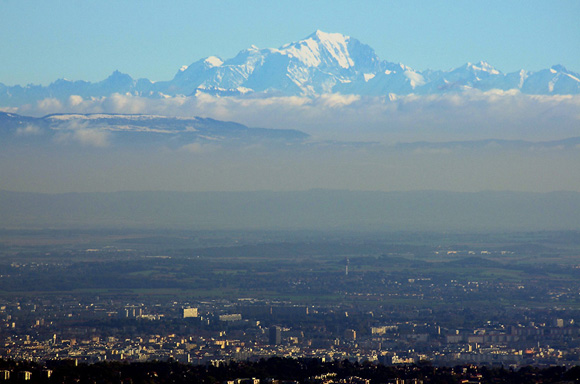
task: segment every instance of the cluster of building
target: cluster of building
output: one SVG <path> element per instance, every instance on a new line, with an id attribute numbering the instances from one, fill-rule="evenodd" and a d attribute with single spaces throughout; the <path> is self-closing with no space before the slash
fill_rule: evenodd
<path id="1" fill-rule="evenodd" d="M 362 362 L 368 361 L 386 364 L 411 364 L 426 360 L 439 365 L 453 365 L 463 363 L 512 366 L 556 364 L 571 366 L 580 364 L 580 329 L 571 318 L 555 318 L 549 323 L 506 324 L 488 321 L 476 328 L 455 329 L 417 319 L 404 321 L 389 321 L 389 317 L 362 310 L 332 306 L 308 306 L 249 299 L 232 301 L 218 300 L 191 302 L 124 302 L 117 299 L 94 298 L 90 300 L 72 297 L 21 299 L 0 306 L 0 358 L 33 361 L 73 360 L 81 362 L 170 360 L 195 364 L 219 364 L 229 361 L 255 361 L 274 356 L 294 358 L 315 358 L 322 361 L 345 360 Z"/>

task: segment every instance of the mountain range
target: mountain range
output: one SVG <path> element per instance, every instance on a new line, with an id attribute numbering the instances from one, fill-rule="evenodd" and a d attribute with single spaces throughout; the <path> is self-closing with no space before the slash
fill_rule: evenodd
<path id="1" fill-rule="evenodd" d="M 523 70 L 511 73 L 503 73 L 486 62 L 468 63 L 455 69 L 417 71 L 403 64 L 382 60 L 371 47 L 354 38 L 342 34 L 317 31 L 302 40 L 284 45 L 279 48 L 260 48 L 252 46 L 239 52 L 234 58 L 224 59 L 214 56 L 204 58 L 179 69 L 173 79 L 166 81 L 153 81 L 146 79 L 133 79 L 130 75 L 115 71 L 105 80 L 94 83 L 81 80 L 75 81 L 60 79 L 49 85 L 6 86 L 0 83 L 0 106 L 17 106 L 49 98 L 65 99 L 75 94 L 86 98 L 107 96 L 115 93 L 136 95 L 141 97 L 160 98 L 171 96 L 194 96 L 202 93 L 223 96 L 254 97 L 285 96 L 312 96 L 328 93 L 333 93 L 378 96 L 417 94 L 437 94 L 475 89 L 485 91 L 495 89 L 504 90 L 517 90 L 522 93 L 547 95 L 580 94 L 580 74 L 571 71 L 560 65 L 534 72 Z"/>

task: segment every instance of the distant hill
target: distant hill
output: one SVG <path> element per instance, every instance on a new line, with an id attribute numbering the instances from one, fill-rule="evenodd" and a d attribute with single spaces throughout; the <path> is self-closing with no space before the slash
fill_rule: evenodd
<path id="1" fill-rule="evenodd" d="M 38 118 L 11 113 L 0 112 L 0 149 L 4 146 L 38 144 L 45 147 L 51 144 L 57 144 L 74 135 L 74 139 L 81 142 L 102 137 L 118 148 L 136 147 L 157 148 L 162 146 L 180 148 L 195 143 L 219 145 L 228 148 L 241 145 L 266 144 L 270 147 L 278 144 L 287 149 L 295 148 L 300 146 L 312 150 L 334 148 L 372 148 L 384 151 L 398 151 L 402 152 L 423 151 L 458 150 L 470 151 L 477 150 L 515 150 L 564 149 L 576 151 L 580 144 L 580 137 L 571 137 L 564 139 L 544 141 L 509 140 L 496 139 L 430 142 L 426 141 L 402 142 L 391 145 L 385 145 L 375 142 L 316 141 L 312 139 L 308 133 L 295 129 L 252 128 L 236 122 L 197 117 L 188 118 L 138 114 L 53 114 Z M 98 146 L 98 141 L 91 144 Z"/>
<path id="2" fill-rule="evenodd" d="M 44 194 L 0 191 L 0 228 L 98 228 L 207 229 L 211 230 L 228 229 L 300 229 L 372 231 L 414 230 L 457 231 L 503 231 L 580 229 L 580 193 L 570 192 L 535 193 L 501 192 L 464 193 L 431 191 L 397 192 L 366 192 L 327 190 L 312 190 L 300 192 L 132 192 Z"/>
<path id="3" fill-rule="evenodd" d="M 14 142 L 31 142 L 38 141 L 46 143 L 54 141 L 67 135 L 91 132 L 105 134 L 115 142 L 128 146 L 151 144 L 176 145 L 180 147 L 189 143 L 211 143 L 223 145 L 234 144 L 250 144 L 263 141 L 284 143 L 301 142 L 308 138 L 308 134 L 297 130 L 283 129 L 251 128 L 238 123 L 222 121 L 209 118 L 194 117 L 188 118 L 151 115 L 129 114 L 53 114 L 39 118 L 23 116 L 12 113 L 0 112 L 0 139 L 4 145 Z"/>

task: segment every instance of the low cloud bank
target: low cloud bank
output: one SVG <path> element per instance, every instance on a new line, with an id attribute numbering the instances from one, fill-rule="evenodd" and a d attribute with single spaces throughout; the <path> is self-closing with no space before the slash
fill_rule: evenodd
<path id="1" fill-rule="evenodd" d="M 560 96 L 524 95 L 517 91 L 492 91 L 484 92 L 474 90 L 460 93 L 422 96 L 417 95 L 373 97 L 351 95 L 327 94 L 311 98 L 303 97 L 219 97 L 203 94 L 193 97 L 171 97 L 154 99 L 130 95 L 115 94 L 107 97 L 84 99 L 79 96 L 71 96 L 67 100 L 45 99 L 33 105 L 23 106 L 14 111 L 21 114 L 39 116 L 54 113 L 101 113 L 148 114 L 191 117 L 198 116 L 237 122 L 254 127 L 298 129 L 313 135 L 315 139 L 348 140 L 392 142 L 425 140 L 429 141 L 472 140 L 492 138 L 507 139 L 550 140 L 575 136 L 580 136 L 580 96 Z"/>
<path id="2" fill-rule="evenodd" d="M 101 130 L 97 128 L 89 128 L 86 124 L 75 122 L 74 121 L 65 125 L 64 128 L 59 130 L 55 137 L 55 141 L 61 143 L 66 143 L 81 144 L 82 146 L 99 147 L 105 147 L 109 145 L 109 132 Z"/>

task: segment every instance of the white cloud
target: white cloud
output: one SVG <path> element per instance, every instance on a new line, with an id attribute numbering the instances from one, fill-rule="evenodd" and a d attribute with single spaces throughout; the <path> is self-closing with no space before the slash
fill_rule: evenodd
<path id="1" fill-rule="evenodd" d="M 68 100 L 68 104 L 71 106 L 74 106 L 82 104 L 84 100 L 81 96 L 77 95 L 71 95 Z"/>
<path id="2" fill-rule="evenodd" d="M 94 129 L 82 129 L 74 131 L 74 139 L 84 145 L 91 146 L 99 147 L 103 147 L 108 145 L 108 132 L 101 131 Z"/>
<path id="3" fill-rule="evenodd" d="M 63 105 L 58 99 L 52 98 L 48 98 L 38 102 L 37 104 L 40 111 L 59 111 L 63 109 Z"/>
<path id="4" fill-rule="evenodd" d="M 86 124 L 75 122 L 74 121 L 61 128 L 55 137 L 55 141 L 62 143 L 78 143 L 84 146 L 99 147 L 105 147 L 109 145 L 109 132 L 95 128 L 87 128 Z"/>
<path id="5" fill-rule="evenodd" d="M 418 95 L 373 97 L 333 94 L 328 94 L 310 98 L 306 97 L 216 97 L 202 93 L 196 97 L 172 97 L 153 99 L 127 95 L 115 94 L 108 97 L 83 99 L 79 96 L 71 96 L 65 103 L 55 99 L 46 99 L 33 106 L 22 107 L 18 112 L 24 114 L 42 115 L 50 113 L 135 113 L 175 116 L 198 116 L 243 123 L 252 127 L 299 129 L 321 139 L 375 141 L 385 142 L 427 140 L 435 141 L 484 139 L 489 138 L 543 140 L 580 136 L 580 96 L 546 96 L 524 95 L 517 91 L 492 91 L 484 92 L 473 90 L 461 93 L 422 96 Z"/>
<path id="6" fill-rule="evenodd" d="M 203 144 L 198 142 L 194 142 L 183 146 L 182 145 L 181 150 L 192 153 L 199 154 L 203 154 L 212 152 L 220 148 L 219 146 L 210 144 Z"/>
<path id="7" fill-rule="evenodd" d="M 27 136 L 38 135 L 42 134 L 42 131 L 40 127 L 30 124 L 23 127 L 18 127 L 16 131 L 16 135 L 19 136 Z"/>

